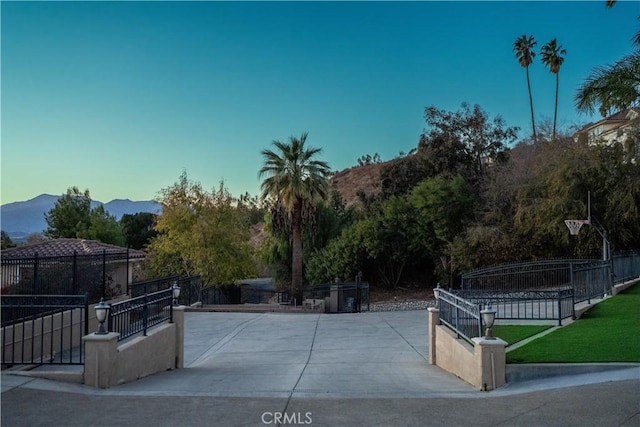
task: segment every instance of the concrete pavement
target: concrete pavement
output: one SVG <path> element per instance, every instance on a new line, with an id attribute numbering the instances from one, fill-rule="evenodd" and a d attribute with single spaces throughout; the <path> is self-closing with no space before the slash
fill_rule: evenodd
<path id="1" fill-rule="evenodd" d="M 185 368 L 156 374 L 131 383 L 105 390 L 29 377 L 2 374 L 2 426 L 96 425 L 109 426 L 236 426 L 305 424 L 318 425 L 633 425 L 640 425 L 640 366 L 626 366 L 615 370 L 516 382 L 489 393 L 479 392 L 461 380 L 427 363 L 427 311 L 348 314 L 238 313 L 185 313 Z"/>

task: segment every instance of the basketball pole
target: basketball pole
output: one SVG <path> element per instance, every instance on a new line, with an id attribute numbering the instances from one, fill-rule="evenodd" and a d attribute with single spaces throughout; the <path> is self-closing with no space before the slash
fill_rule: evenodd
<path id="1" fill-rule="evenodd" d="M 590 191 L 588 191 L 588 215 L 587 217 L 589 225 L 593 225 L 598 232 L 601 236 L 603 240 L 602 253 L 602 258 L 605 262 L 610 259 L 608 235 L 606 230 L 599 222 L 595 216 L 592 217 L 591 210 L 591 200 Z"/>

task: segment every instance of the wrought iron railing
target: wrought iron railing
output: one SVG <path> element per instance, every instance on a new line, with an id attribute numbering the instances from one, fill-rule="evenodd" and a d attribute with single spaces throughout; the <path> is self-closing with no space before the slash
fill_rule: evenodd
<path id="1" fill-rule="evenodd" d="M 118 342 L 142 332 L 145 336 L 149 328 L 167 321 L 173 322 L 173 292 L 171 288 L 156 292 L 147 294 L 111 305 L 108 316 L 107 323 L 109 332 L 116 332 L 120 334 Z"/>
<path id="2" fill-rule="evenodd" d="M 0 298 L 2 317 L 2 364 L 84 364 L 84 357 L 81 338 L 88 333 L 88 304 L 86 295 L 4 295 Z"/>
<path id="3" fill-rule="evenodd" d="M 444 290 L 440 290 L 438 299 L 438 303 L 440 322 L 446 325 L 456 332 L 458 338 L 463 338 L 470 342 L 472 338 L 482 336 L 482 326 L 481 305 L 467 300 L 453 293 Z"/>
<path id="4" fill-rule="evenodd" d="M 611 259 L 612 263 L 612 267 L 613 279 L 616 284 L 640 277 L 640 253 L 634 252 L 630 252 L 628 253 L 614 254 Z"/>
<path id="5" fill-rule="evenodd" d="M 87 294 L 90 303 L 125 294 L 128 281 L 130 256 L 128 251 L 116 252 L 105 252 L 95 255 L 77 254 L 66 256 L 40 256 L 36 253 L 33 257 L 19 258 L 2 257 L 0 273 L 0 288 L 3 295 L 82 295 Z"/>
<path id="6" fill-rule="evenodd" d="M 462 289 L 466 290 L 489 291 L 505 291 L 509 292 L 518 291 L 554 289 L 564 288 L 571 283 L 571 272 L 573 267 L 595 261 L 591 259 L 550 259 L 519 263 L 498 265 L 467 272 L 462 275 Z"/>
<path id="7" fill-rule="evenodd" d="M 317 299 L 332 298 L 332 292 L 336 301 L 330 304 L 337 304 L 336 312 L 345 313 L 366 311 L 370 311 L 369 286 L 369 282 L 348 282 L 346 283 L 327 283 L 314 285 L 305 289 L 303 295 L 305 299 Z"/>
<path id="8" fill-rule="evenodd" d="M 556 320 L 560 326 L 563 319 L 574 316 L 574 309 L 573 290 L 569 287 L 564 289 L 554 290 L 537 290 L 517 292 L 505 292 L 468 290 L 454 291 L 457 296 L 480 306 L 491 306 L 496 312 L 496 319 L 547 320 Z"/>

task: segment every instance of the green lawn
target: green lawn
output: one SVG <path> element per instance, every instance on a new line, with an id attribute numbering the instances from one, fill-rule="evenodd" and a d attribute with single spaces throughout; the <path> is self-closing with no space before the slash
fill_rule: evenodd
<path id="1" fill-rule="evenodd" d="M 640 283 L 622 293 L 597 304 L 571 325 L 562 328 L 510 352 L 506 355 L 507 363 L 555 363 L 606 362 L 640 362 Z"/>
<path id="2" fill-rule="evenodd" d="M 552 327 L 551 325 L 496 325 L 492 328 L 494 336 L 498 337 L 511 345 L 544 331 Z"/>

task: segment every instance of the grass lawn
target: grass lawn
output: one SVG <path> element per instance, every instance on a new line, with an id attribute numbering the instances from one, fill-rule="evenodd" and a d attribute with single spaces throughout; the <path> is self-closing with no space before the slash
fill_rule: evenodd
<path id="1" fill-rule="evenodd" d="M 640 283 L 624 292 L 597 304 L 587 312 L 577 321 L 568 326 L 562 328 L 510 352 L 506 355 L 507 363 L 555 363 L 608 362 L 640 362 L 640 339 L 638 333 L 640 329 Z"/>
<path id="2" fill-rule="evenodd" d="M 493 332 L 493 335 L 505 341 L 510 345 L 514 344 L 525 339 L 535 335 L 543 331 L 552 327 L 551 325 L 496 325 L 492 328 Z"/>

